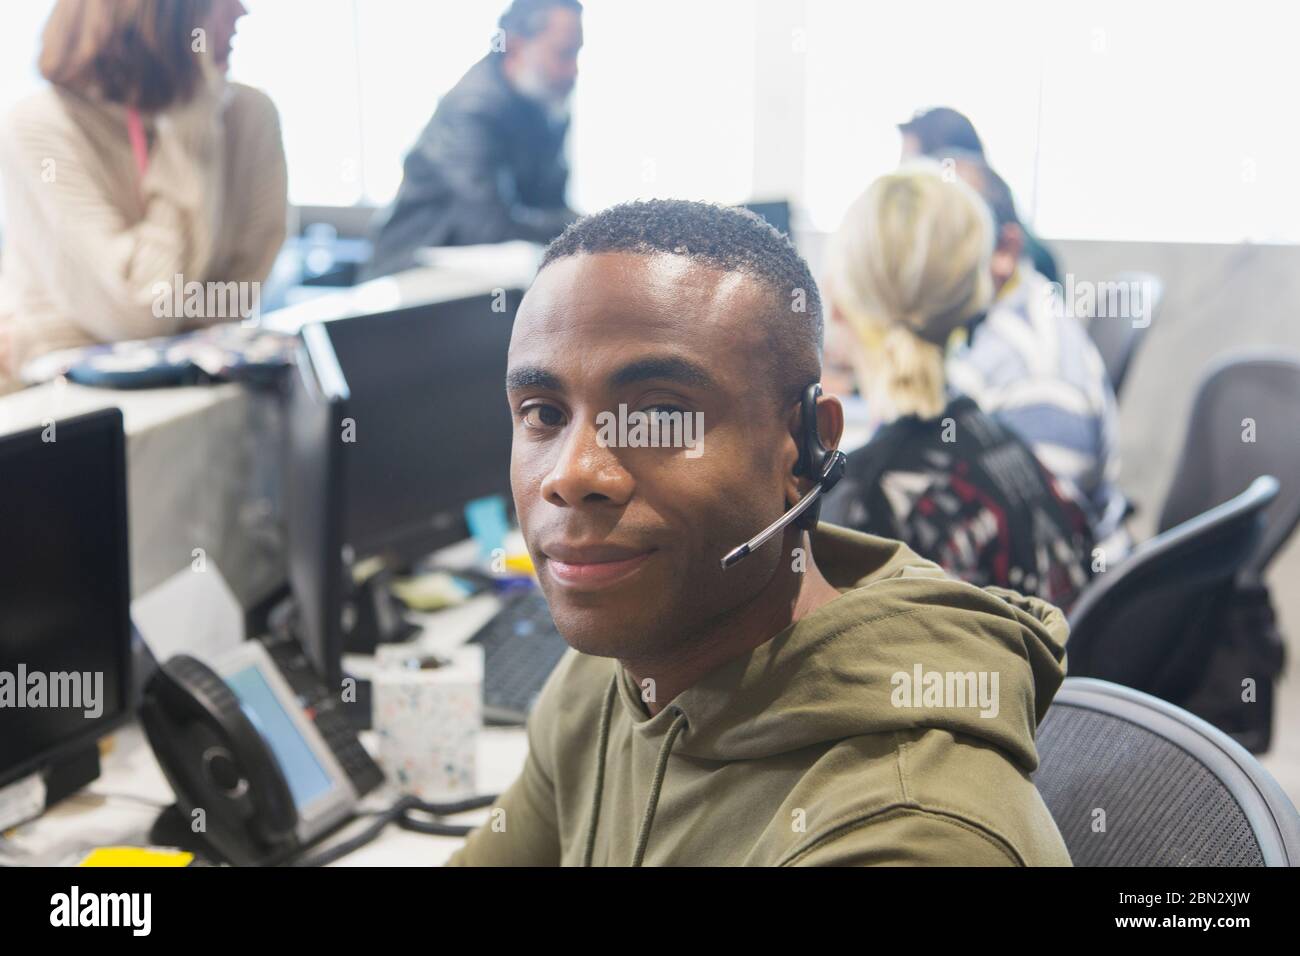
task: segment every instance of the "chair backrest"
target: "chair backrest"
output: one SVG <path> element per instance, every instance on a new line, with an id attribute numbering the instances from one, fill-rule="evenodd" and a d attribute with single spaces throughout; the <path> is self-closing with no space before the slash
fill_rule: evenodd
<path id="1" fill-rule="evenodd" d="M 1135 690 L 1095 679 L 1071 677 L 1065 680 L 1036 732 L 1040 764 L 1032 778 L 1048 807 L 1076 866 L 1300 866 L 1300 814 L 1278 784 L 1244 748 L 1213 726 L 1171 704 Z"/>
<path id="2" fill-rule="evenodd" d="M 1280 482 L 1279 498 L 1268 508 L 1267 525 L 1259 550 L 1246 567 L 1247 573 L 1260 575 L 1300 523 L 1300 355 L 1278 355 L 1251 351 L 1236 353 L 1215 364 L 1201 382 L 1194 401 L 1182 453 L 1160 517 L 1159 528 L 1162 532 L 1237 495 L 1258 475 L 1274 475 Z"/>
<path id="3" fill-rule="evenodd" d="M 1115 276 L 1099 291 L 1093 313 L 1088 323 L 1088 331 L 1102 358 L 1115 395 L 1118 399 L 1135 355 L 1163 299 L 1163 281 L 1153 274 L 1137 272 L 1125 272 Z M 1104 291 L 1114 289 L 1117 294 L 1113 297 Z"/>
<path id="4" fill-rule="evenodd" d="M 1114 681 L 1173 701 L 1183 700 L 1195 687 L 1205 660 L 1205 647 L 1194 646 L 1213 637 L 1208 628 L 1195 627 L 1223 597 L 1258 546 L 1263 532 L 1263 511 L 1277 496 L 1278 482 L 1264 475 L 1237 497 L 1140 545 L 1120 566 L 1098 573 L 1070 612 L 1071 631 L 1067 646 L 1070 674 Z"/>

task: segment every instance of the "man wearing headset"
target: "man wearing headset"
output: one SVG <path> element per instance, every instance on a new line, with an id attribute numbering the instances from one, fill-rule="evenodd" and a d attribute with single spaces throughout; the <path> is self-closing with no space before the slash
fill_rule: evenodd
<path id="1" fill-rule="evenodd" d="M 752 214 L 699 203 L 652 201 L 620 205 L 577 222 L 553 242 L 515 320 L 505 384 L 515 422 L 511 484 L 521 526 L 557 627 L 572 647 L 548 682 L 529 721 L 527 765 L 451 863 L 459 865 L 1070 865 L 1061 837 L 1029 776 L 1038 763 L 1033 734 L 1063 676 L 1066 626 L 1060 611 L 1037 600 L 956 582 L 897 542 L 810 523 L 809 509 L 765 539 L 750 539 L 835 476 L 834 454 L 844 422 L 838 400 L 818 395 L 823 314 L 814 281 L 790 242 Z M 605 426 L 613 416 L 638 413 L 667 421 L 680 412 L 704 423 L 691 448 L 655 446 Z"/>

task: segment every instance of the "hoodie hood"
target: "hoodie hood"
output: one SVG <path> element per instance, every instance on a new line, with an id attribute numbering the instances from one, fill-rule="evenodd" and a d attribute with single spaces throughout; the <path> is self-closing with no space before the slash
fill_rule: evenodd
<path id="1" fill-rule="evenodd" d="M 983 589 L 947 578 L 940 569 L 900 543 L 822 524 L 813 535 L 813 551 L 822 574 L 844 593 L 747 654 L 714 670 L 652 718 L 643 709 L 638 688 L 622 668 L 616 666 L 617 702 L 633 720 L 634 733 L 672 741 L 673 754 L 719 761 L 757 760 L 852 737 L 923 728 L 937 728 L 978 738 L 1000 749 L 1027 773 L 1037 768 L 1034 734 L 1065 674 L 1066 619 L 1056 607 L 1000 588 Z"/>

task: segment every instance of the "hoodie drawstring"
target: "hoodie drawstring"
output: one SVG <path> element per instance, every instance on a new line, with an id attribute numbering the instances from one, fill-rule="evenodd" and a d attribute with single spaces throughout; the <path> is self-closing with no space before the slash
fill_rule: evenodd
<path id="1" fill-rule="evenodd" d="M 658 756 L 650 794 L 639 830 L 631 866 L 640 868 L 644 857 L 666 773 L 667 762 L 676 739 L 686 726 L 686 714 L 678 709 L 665 737 Z M 601 806 L 612 711 L 617 691 L 617 674 L 611 682 L 604 701 L 599 729 L 598 756 L 594 795 L 590 814 L 583 865 L 588 867 L 592 865 L 597 828 Z"/>
<path id="2" fill-rule="evenodd" d="M 679 709 L 667 733 L 659 754 L 654 777 L 644 817 L 638 834 L 636 848 L 631 866 L 640 867 L 645 853 L 659 798 L 669 756 L 676 738 L 685 726 L 687 716 Z"/>
<path id="3" fill-rule="evenodd" d="M 592 864 L 597 824 L 599 817 L 605 772 L 607 744 L 612 711 L 617 691 L 617 676 L 611 681 L 603 704 L 598 737 L 598 760 L 593 801 L 591 809 L 583 865 L 589 868 Z"/>

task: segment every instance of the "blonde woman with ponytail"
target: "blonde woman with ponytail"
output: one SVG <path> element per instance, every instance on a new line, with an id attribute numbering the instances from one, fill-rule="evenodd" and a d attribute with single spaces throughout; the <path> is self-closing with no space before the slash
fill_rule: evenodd
<path id="1" fill-rule="evenodd" d="M 857 346 L 852 355 L 860 389 L 881 422 L 903 415 L 933 417 L 945 406 L 944 348 L 952 332 L 986 309 L 993 295 L 989 266 L 994 246 L 991 217 L 979 195 L 954 175 L 947 175 L 934 163 L 912 165 L 878 179 L 849 209 L 831 247 L 829 286 L 833 321 L 843 323 Z"/>
<path id="2" fill-rule="evenodd" d="M 994 244 L 992 216 L 977 192 L 935 163 L 911 164 L 878 179 L 850 207 L 831 245 L 826 281 L 834 337 L 851 365 L 877 432 L 869 445 L 852 457 L 845 489 L 823 519 L 900 540 L 965 581 L 1011 588 L 1068 607 L 1086 580 L 1092 542 L 1085 515 L 1063 495 L 1026 445 L 964 397 L 950 394 L 944 371 L 945 347 L 954 333 L 982 314 L 993 297 L 990 263 Z"/>

